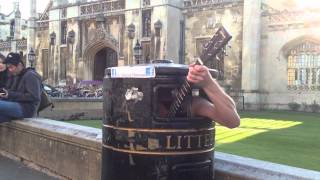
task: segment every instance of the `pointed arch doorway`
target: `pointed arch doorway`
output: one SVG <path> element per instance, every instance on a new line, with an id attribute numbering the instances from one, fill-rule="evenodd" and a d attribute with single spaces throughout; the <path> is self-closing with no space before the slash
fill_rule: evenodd
<path id="1" fill-rule="evenodd" d="M 97 52 L 94 57 L 94 65 L 93 76 L 93 80 L 95 80 L 102 81 L 104 77 L 104 73 L 106 68 L 110 67 L 117 66 L 117 55 L 116 51 L 108 47 L 105 47 Z"/>

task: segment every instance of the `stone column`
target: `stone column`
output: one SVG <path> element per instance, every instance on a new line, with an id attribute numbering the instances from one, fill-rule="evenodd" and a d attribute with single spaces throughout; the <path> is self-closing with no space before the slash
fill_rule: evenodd
<path id="1" fill-rule="evenodd" d="M 244 90 L 245 102 L 246 103 L 250 104 L 250 108 L 255 109 L 259 109 L 260 100 L 259 99 L 259 93 L 260 65 L 260 46 L 261 38 L 260 40 L 261 32 L 261 0 L 244 0 L 243 26 L 243 36 L 242 59 L 242 90 Z"/>
<path id="2" fill-rule="evenodd" d="M 11 42 L 11 50 L 9 51 L 13 52 L 17 52 L 17 42 L 14 38 Z"/>
<path id="3" fill-rule="evenodd" d="M 30 0 L 30 17 L 28 21 L 28 25 L 29 31 L 28 31 L 27 48 L 27 53 L 29 53 L 30 49 L 33 48 L 36 53 L 35 46 L 35 39 L 36 21 L 36 0 Z M 29 66 L 29 62 L 27 58 L 26 64 Z M 36 55 L 36 62 L 38 57 Z M 28 59 L 28 56 L 27 57 Z"/>

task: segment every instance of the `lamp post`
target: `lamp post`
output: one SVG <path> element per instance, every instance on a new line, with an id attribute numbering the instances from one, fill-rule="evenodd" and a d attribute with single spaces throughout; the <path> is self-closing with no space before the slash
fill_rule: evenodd
<path id="1" fill-rule="evenodd" d="M 140 64 L 141 59 L 142 55 L 142 48 L 138 40 L 137 40 L 136 44 L 133 50 L 135 51 L 133 52 L 136 62 L 136 64 Z"/>
<path id="2" fill-rule="evenodd" d="M 28 55 L 28 60 L 30 64 L 30 67 L 33 68 L 34 68 L 35 57 L 36 57 L 34 50 L 31 48 Z"/>

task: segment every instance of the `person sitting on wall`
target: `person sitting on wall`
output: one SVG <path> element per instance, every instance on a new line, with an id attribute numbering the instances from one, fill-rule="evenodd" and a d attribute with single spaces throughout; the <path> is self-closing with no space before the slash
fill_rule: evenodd
<path id="1" fill-rule="evenodd" d="M 8 71 L 14 78 L 10 78 L 8 84 L 7 88 L 2 88 L 0 92 L 0 123 L 9 121 L 13 119 L 25 118 L 29 118 L 35 115 L 40 102 L 41 88 L 41 77 L 35 72 L 33 68 L 25 68 L 24 64 L 19 53 L 9 53 L 5 61 Z"/>

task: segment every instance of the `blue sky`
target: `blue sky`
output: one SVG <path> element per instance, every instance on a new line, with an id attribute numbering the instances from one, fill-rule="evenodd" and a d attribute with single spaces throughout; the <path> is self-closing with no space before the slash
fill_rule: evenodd
<path id="1" fill-rule="evenodd" d="M 1 7 L 0 12 L 6 14 L 10 13 L 13 9 L 13 3 L 15 2 L 19 2 L 19 5 L 23 20 L 24 19 L 28 19 L 30 15 L 29 10 L 30 12 L 30 1 L 28 0 L 0 0 L 0 5 Z M 50 0 L 36 0 L 37 2 L 37 12 L 42 13 L 44 10 L 49 1 Z"/>

